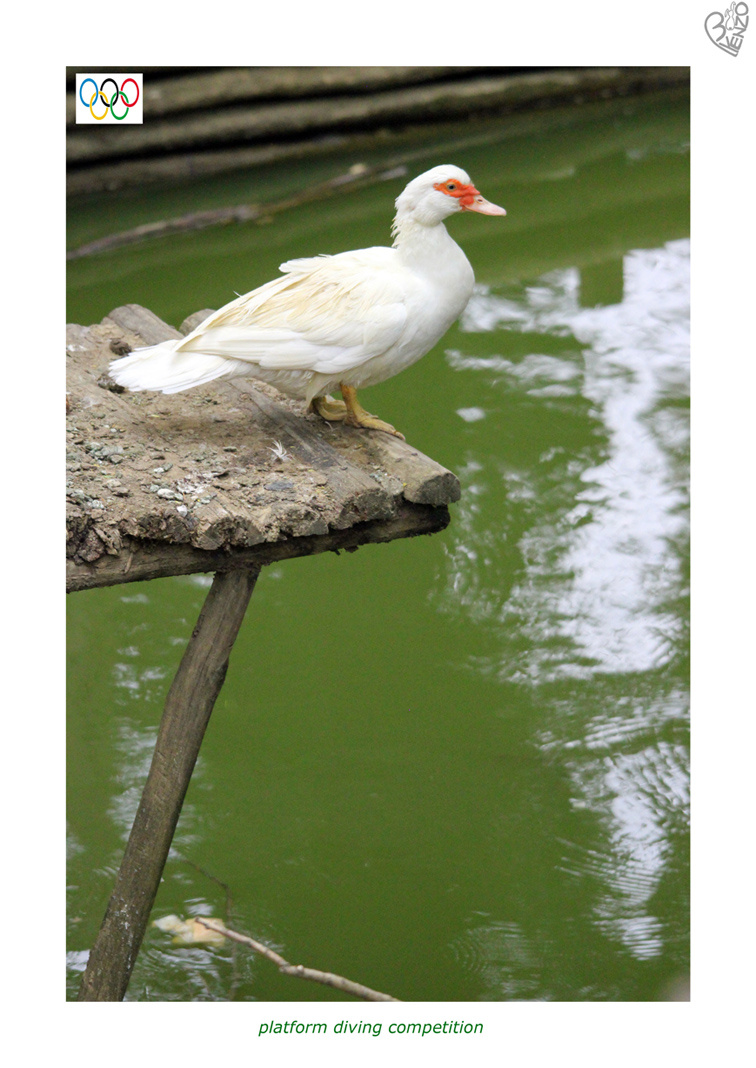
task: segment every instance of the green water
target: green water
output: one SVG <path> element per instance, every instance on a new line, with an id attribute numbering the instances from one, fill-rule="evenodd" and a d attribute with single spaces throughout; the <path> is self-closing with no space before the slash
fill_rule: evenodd
<path id="1" fill-rule="evenodd" d="M 464 494 L 441 535 L 288 562 L 261 573 L 184 807 L 153 916 L 212 914 L 274 946 L 289 959 L 348 976 L 406 1000 L 654 1000 L 688 972 L 688 793 L 687 410 L 689 201 L 688 100 L 682 93 L 428 131 L 371 149 L 160 192 L 99 199 L 71 209 L 70 244 L 185 211 L 276 196 L 352 165 L 414 150 L 409 174 L 449 160 L 467 169 L 485 196 L 508 209 L 506 220 L 463 215 L 448 225 L 474 265 L 478 286 L 464 317 L 429 355 L 405 373 L 365 393 L 363 402 L 460 477 Z M 148 767 L 164 697 L 210 582 L 196 576 L 125 586 L 69 596 L 69 996 L 75 996 L 85 956 L 99 926 Z M 122 302 L 144 303 L 174 325 L 198 308 L 215 306 L 269 279 L 284 258 L 387 243 L 393 201 L 407 179 L 400 178 L 281 214 L 269 225 L 248 224 L 176 237 L 71 263 L 69 321 L 93 323 Z M 227 948 L 179 948 L 150 927 L 127 996 L 134 1000 L 335 1000 L 336 991 L 281 976 L 270 963 Z"/>

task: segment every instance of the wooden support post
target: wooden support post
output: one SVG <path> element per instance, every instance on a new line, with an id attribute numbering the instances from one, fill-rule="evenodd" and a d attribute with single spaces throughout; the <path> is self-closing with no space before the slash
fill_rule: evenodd
<path id="1" fill-rule="evenodd" d="M 149 774 L 103 923 L 91 951 L 78 996 L 79 1001 L 122 1001 L 145 931 L 178 819 L 208 721 L 226 674 L 229 657 L 259 573 L 258 569 L 216 573 L 189 643 L 168 694 Z"/>

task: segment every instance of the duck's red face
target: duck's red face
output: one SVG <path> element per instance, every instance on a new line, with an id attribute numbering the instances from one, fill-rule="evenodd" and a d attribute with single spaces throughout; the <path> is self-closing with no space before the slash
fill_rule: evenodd
<path id="1" fill-rule="evenodd" d="M 463 183 L 458 179 L 453 178 L 446 181 L 434 184 L 434 189 L 458 200 L 461 209 L 489 215 L 506 215 L 506 210 L 486 200 L 472 184 Z"/>

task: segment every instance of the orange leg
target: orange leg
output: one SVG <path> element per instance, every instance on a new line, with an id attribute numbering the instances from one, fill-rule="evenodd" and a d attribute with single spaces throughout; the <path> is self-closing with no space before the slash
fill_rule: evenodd
<path id="1" fill-rule="evenodd" d="M 348 425 L 355 427 L 383 431 L 405 440 L 404 436 L 391 425 L 366 412 L 358 402 L 356 389 L 341 382 L 340 387 L 347 411 L 343 421 Z"/>

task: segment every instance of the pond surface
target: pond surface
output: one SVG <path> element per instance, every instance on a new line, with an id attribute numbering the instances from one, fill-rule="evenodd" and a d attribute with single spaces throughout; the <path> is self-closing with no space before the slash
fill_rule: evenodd
<path id="1" fill-rule="evenodd" d="M 688 631 L 687 418 L 689 227 L 688 99 L 683 93 L 666 94 L 432 130 L 367 149 L 164 191 L 101 198 L 71 210 L 70 245 L 183 211 L 280 196 L 364 160 L 371 163 L 412 149 L 409 176 L 443 161 L 463 166 L 486 197 L 508 208 L 506 220 L 463 215 L 448 225 L 476 269 L 477 288 L 465 314 L 436 348 L 413 368 L 360 396 L 366 406 L 401 429 L 411 443 L 459 474 L 464 492 L 443 534 L 289 562 L 262 571 L 186 800 L 153 915 L 213 915 L 275 947 L 288 959 L 348 976 L 405 1000 L 653 1001 L 688 973 Z M 98 930 L 147 772 L 163 702 L 210 582 L 193 576 L 80 593 L 69 597 L 69 996 L 74 998 L 88 949 Z M 388 243 L 394 200 L 408 178 L 398 178 L 278 214 L 269 225 L 247 224 L 170 238 L 71 262 L 69 320 L 90 324 L 123 302 L 143 303 L 174 324 L 201 307 L 215 307 L 271 278 L 285 258 Z M 337 1000 L 336 991 L 279 975 L 273 964 L 227 947 L 176 947 L 164 932 L 150 926 L 128 990 L 129 1000 Z"/>

